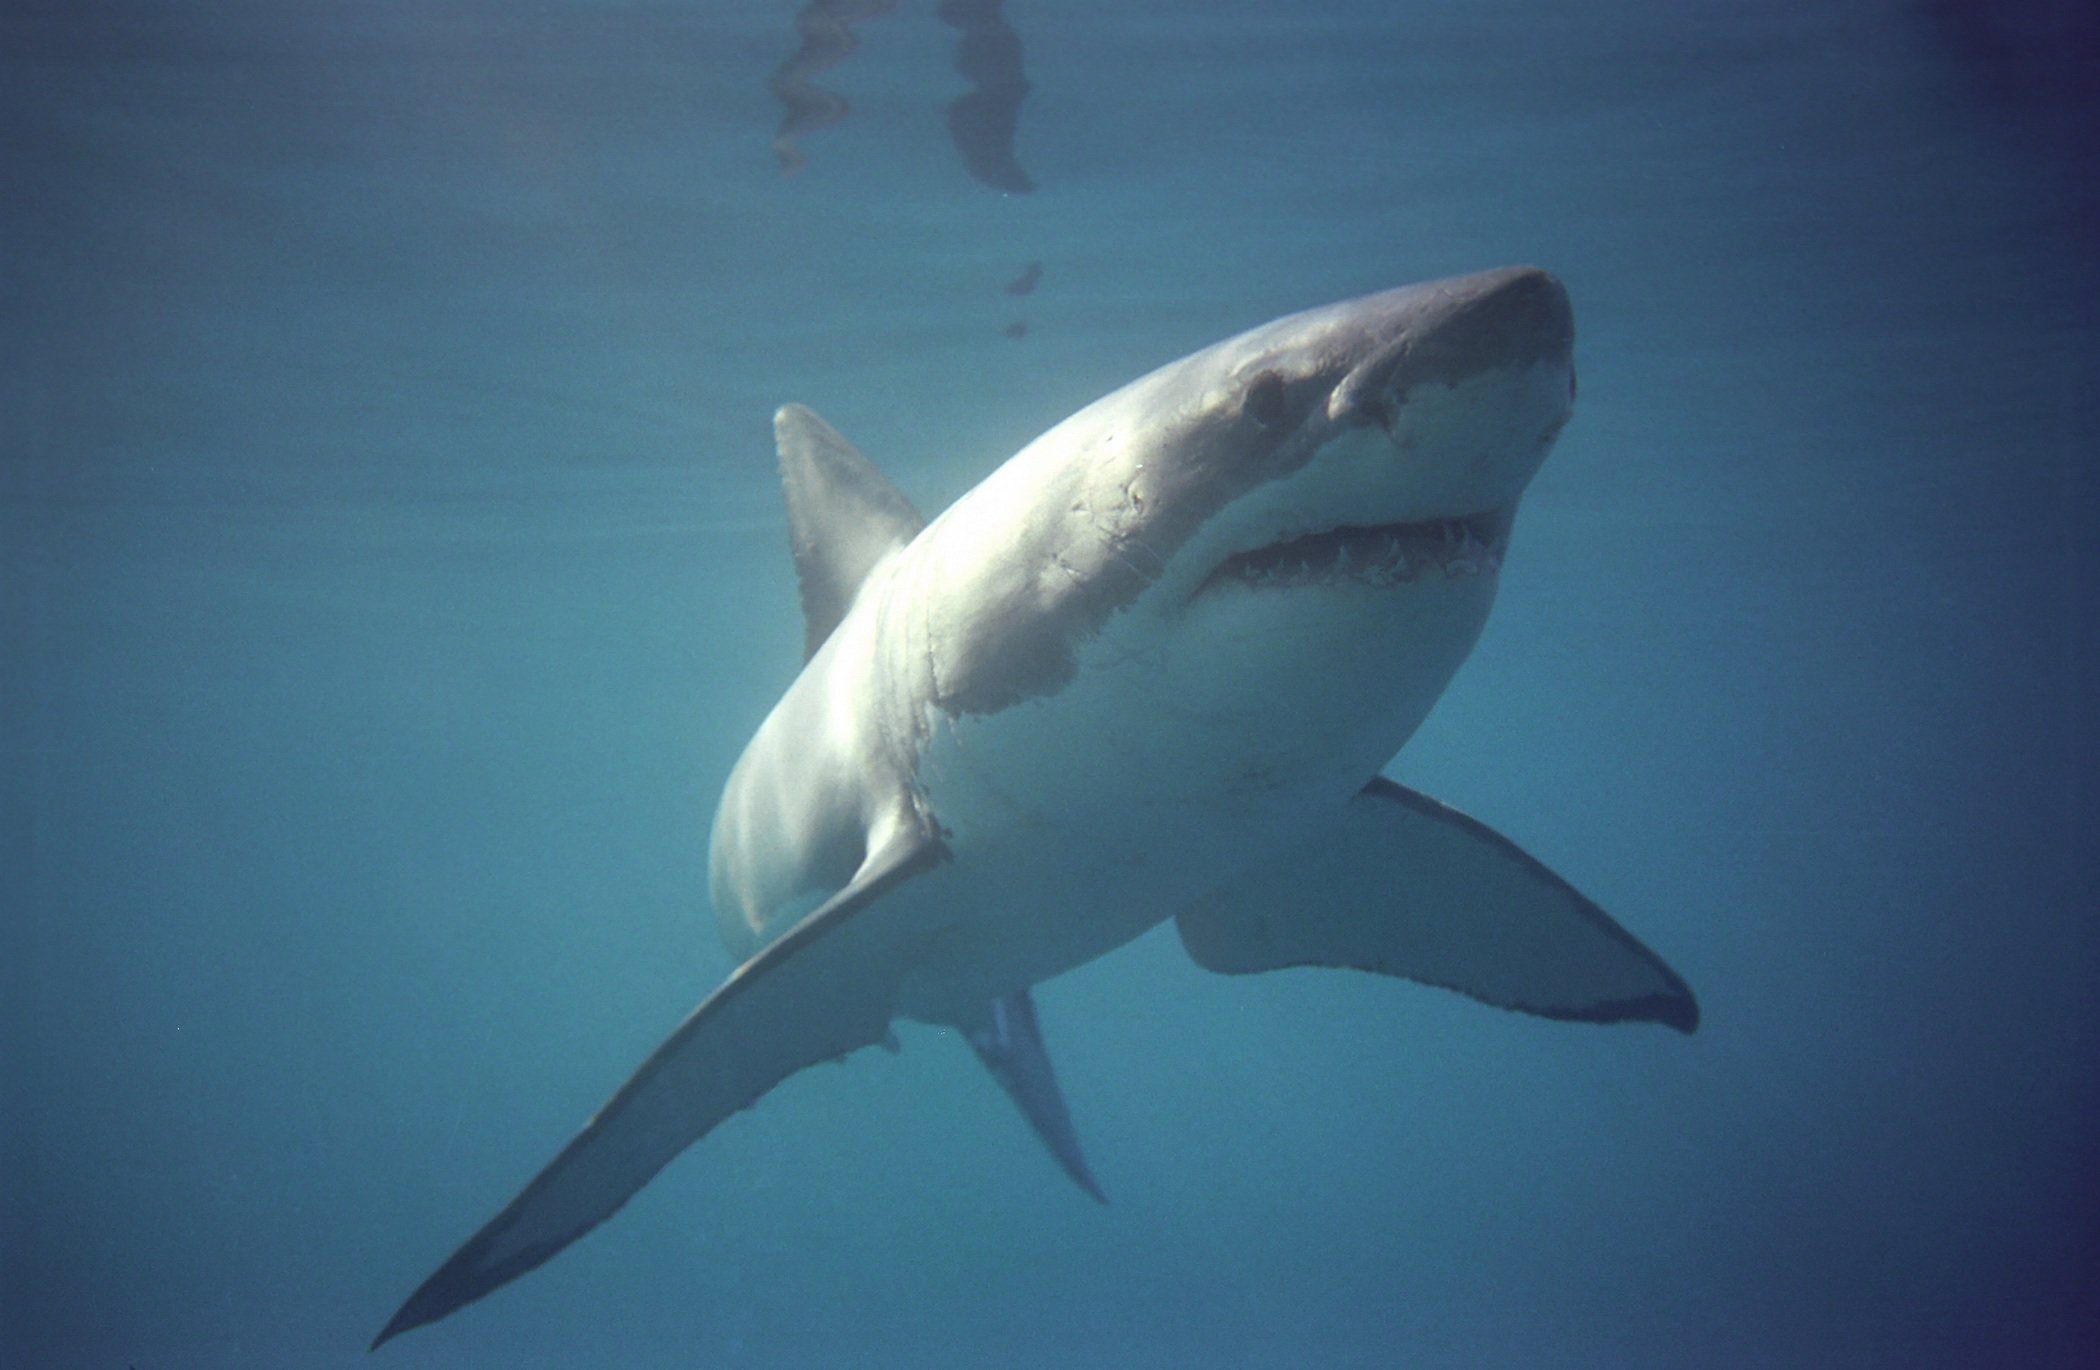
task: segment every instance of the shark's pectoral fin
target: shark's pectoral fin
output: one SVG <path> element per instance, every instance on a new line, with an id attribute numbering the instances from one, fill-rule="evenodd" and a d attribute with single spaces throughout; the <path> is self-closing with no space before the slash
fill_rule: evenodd
<path id="1" fill-rule="evenodd" d="M 1650 1020 L 1691 1033 L 1699 1013 L 1689 988 L 1669 967 L 1574 888 L 1492 829 L 1428 797 L 1379 777 L 1348 803 L 1340 821 L 1300 859 L 1238 882 L 1178 915 L 1181 938 L 1197 963 L 1223 973 L 1248 973 L 1301 965 L 1355 967 L 1454 989 L 1492 1004 L 1555 1018 L 1597 1021 Z"/>
<path id="2" fill-rule="evenodd" d="M 896 884 L 943 859 L 939 843 L 912 832 L 898 837 L 867 859 L 850 884 L 738 970 L 685 1020 L 537 1177 L 415 1291 L 373 1342 L 374 1348 L 402 1332 L 435 1321 L 531 1270 L 606 1219 L 682 1150 L 797 1070 L 886 1040 L 895 984 L 904 967 L 894 964 L 897 952 L 855 922 L 855 914 Z"/>
<path id="3" fill-rule="evenodd" d="M 1105 1204 L 1107 1199 L 1091 1176 L 1041 1037 L 1040 1027 L 1030 994 L 1024 990 L 987 1003 L 978 1019 L 961 1024 L 964 1034 L 985 1066 L 1018 1106 L 1059 1165 L 1071 1179 L 1096 1200 Z"/>

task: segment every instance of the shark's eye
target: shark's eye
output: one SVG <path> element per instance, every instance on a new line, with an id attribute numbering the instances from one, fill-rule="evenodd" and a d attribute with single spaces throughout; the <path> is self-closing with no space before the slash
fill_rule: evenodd
<path id="1" fill-rule="evenodd" d="M 1243 411 L 1261 428 L 1274 428 L 1285 420 L 1285 389 L 1282 377 L 1275 370 L 1264 370 L 1250 382 L 1243 399 Z"/>

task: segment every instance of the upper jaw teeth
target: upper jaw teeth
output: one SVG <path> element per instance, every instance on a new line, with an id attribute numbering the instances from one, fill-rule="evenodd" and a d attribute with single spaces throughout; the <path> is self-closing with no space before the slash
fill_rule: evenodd
<path id="1" fill-rule="evenodd" d="M 1496 573 L 1507 546 L 1507 520 L 1489 516 L 1370 526 L 1344 526 L 1279 542 L 1228 557 L 1204 583 L 1226 580 L 1262 588 L 1350 580 L 1381 586 L 1409 582 L 1436 571 L 1445 579 Z"/>

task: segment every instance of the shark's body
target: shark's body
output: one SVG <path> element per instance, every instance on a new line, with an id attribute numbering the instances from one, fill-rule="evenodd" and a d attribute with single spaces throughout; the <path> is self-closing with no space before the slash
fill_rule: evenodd
<path id="1" fill-rule="evenodd" d="M 1487 828 L 1377 775 L 1433 705 L 1484 625 L 1517 501 L 1571 410 L 1573 321 L 1562 288 L 1542 271 L 1514 268 L 1387 292 L 1285 318 L 1172 364 L 1087 407 L 1036 440 L 929 525 L 848 444 L 806 409 L 783 408 L 775 423 L 808 630 L 808 662 L 731 773 L 714 826 L 710 893 L 725 940 L 742 962 L 533 1183 L 412 1295 L 378 1340 L 436 1319 L 539 1264 L 611 1213 L 678 1152 L 796 1069 L 887 1040 L 893 1016 L 960 1028 L 1074 1180 L 1098 1197 L 1045 1055 L 1027 989 L 1173 918 L 1197 962 L 1233 974 L 1303 964 L 1354 966 L 1448 986 L 1501 1006 L 1561 1018 L 1696 1025 L 1697 1008 L 1680 978 L 1567 884 Z"/>

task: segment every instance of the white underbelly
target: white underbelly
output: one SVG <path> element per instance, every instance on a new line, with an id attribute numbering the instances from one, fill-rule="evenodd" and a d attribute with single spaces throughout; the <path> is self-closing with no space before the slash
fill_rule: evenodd
<path id="1" fill-rule="evenodd" d="M 905 985 L 900 1012 L 934 1020 L 1055 975 L 1122 945 L 1239 873 L 1287 856 L 1386 763 L 1421 721 L 1470 647 L 1493 591 L 1484 583 L 1438 595 L 1379 599 L 1372 588 L 1341 586 L 1330 592 L 1224 596 L 1189 607 L 1167 631 L 1141 622 L 1117 623 L 1084 650 L 1077 676 L 1052 694 L 982 716 L 933 716 L 915 779 L 954 859 L 904 890 L 927 937 L 923 971 Z"/>
<path id="2" fill-rule="evenodd" d="M 1032 809 L 977 809 L 969 820 L 949 827 L 946 841 L 953 858 L 896 892 L 910 907 L 896 909 L 920 938 L 919 968 L 900 989 L 898 1012 L 937 1023 L 1078 966 L 1131 941 L 1239 870 L 1292 843 L 1279 794 L 1236 812 L 1131 802 L 1054 814 Z"/>

